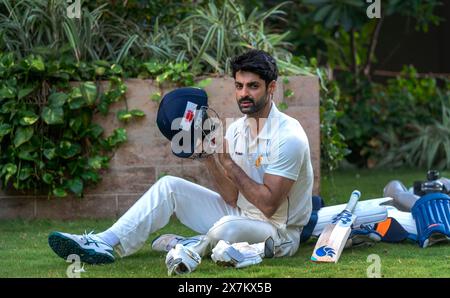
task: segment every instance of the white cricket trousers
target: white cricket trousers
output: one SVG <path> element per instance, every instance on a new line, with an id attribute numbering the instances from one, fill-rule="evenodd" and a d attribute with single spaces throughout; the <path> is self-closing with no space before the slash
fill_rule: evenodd
<path id="1" fill-rule="evenodd" d="M 206 234 L 210 239 L 211 245 L 208 250 L 220 240 L 225 240 L 231 243 L 240 242 L 259 243 L 264 242 L 267 237 L 272 236 L 278 249 L 276 249 L 275 256 L 292 255 L 297 251 L 299 243 L 297 237 L 290 235 L 285 231 L 281 231 L 269 222 L 250 219 L 244 216 L 239 208 L 228 205 L 219 194 L 201 186 L 180 178 L 171 176 L 163 176 L 109 229 L 119 238 L 120 242 L 116 249 L 120 256 L 128 256 L 139 250 L 145 243 L 150 234 L 167 225 L 173 213 L 184 225 L 201 234 Z M 202 256 L 210 251 L 199 252 Z"/>

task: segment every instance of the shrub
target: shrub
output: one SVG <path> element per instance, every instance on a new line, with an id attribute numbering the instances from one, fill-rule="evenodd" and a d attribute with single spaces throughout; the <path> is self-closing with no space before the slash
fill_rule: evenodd
<path id="1" fill-rule="evenodd" d="M 103 136 L 103 128 L 91 120 L 96 112 L 107 113 L 110 104 L 124 99 L 126 88 L 121 77 L 121 68 L 116 65 L 101 64 L 107 69 L 103 76 L 109 78 L 110 88 L 102 93 L 95 81 L 83 81 L 77 85 L 69 84 L 69 79 L 79 76 L 85 77 L 91 74 L 91 79 L 94 80 L 96 66 L 64 65 L 54 61 L 50 63 L 39 56 L 30 55 L 24 59 L 17 59 L 11 54 L 0 54 L 0 178 L 3 187 L 21 190 L 33 189 L 39 191 L 48 191 L 48 195 L 65 196 L 69 191 L 81 197 L 86 184 L 99 182 L 100 177 L 99 172 L 107 167 L 112 151 L 127 139 L 125 128 L 116 128 L 110 136 Z M 120 111 L 119 119 L 128 119 L 127 112 L 134 116 L 143 116 L 142 111 Z"/>
<path id="2" fill-rule="evenodd" d="M 340 108 L 343 112 L 343 116 L 339 120 L 339 126 L 348 141 L 349 146 L 353 152 L 349 159 L 359 164 L 371 167 L 376 166 L 401 166 L 400 160 L 405 160 L 404 154 L 397 156 L 399 148 L 406 144 L 413 139 L 412 132 L 417 137 L 420 131 L 424 131 L 425 127 L 436 126 L 437 121 L 442 121 L 443 111 L 450 106 L 450 93 L 448 87 L 450 83 L 446 80 L 440 81 L 430 77 L 419 77 L 414 67 L 405 67 L 400 76 L 387 82 L 387 86 L 374 84 L 367 86 L 365 96 L 355 103 L 343 100 L 340 104 Z M 422 146 L 420 150 L 416 149 L 416 155 L 425 156 L 430 154 L 426 146 Z M 443 155 L 441 154 L 435 158 L 440 159 Z M 437 164 L 443 160 L 436 160 Z M 440 85 L 445 86 L 441 90 Z M 411 161 L 415 159 L 405 158 Z"/>

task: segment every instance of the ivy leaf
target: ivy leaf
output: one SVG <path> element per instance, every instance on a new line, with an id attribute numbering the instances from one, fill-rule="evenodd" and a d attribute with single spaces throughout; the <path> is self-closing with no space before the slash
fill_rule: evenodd
<path id="1" fill-rule="evenodd" d="M 120 91 L 118 90 L 113 90 L 106 93 L 105 94 L 105 98 L 102 102 L 106 100 L 109 103 L 119 102 L 122 97 L 122 95 Z"/>
<path id="2" fill-rule="evenodd" d="M 11 113 L 15 112 L 17 104 L 16 105 L 16 100 L 10 100 L 5 103 L 1 105 L 0 110 L 1 113 L 8 114 L 6 113 Z M 1 95 L 0 98 L 1 100 Z"/>
<path id="3" fill-rule="evenodd" d="M 14 98 L 15 96 L 15 92 L 13 88 L 6 86 L 5 86 L 0 89 L 0 99 L 10 98 Z"/>
<path id="4" fill-rule="evenodd" d="M 20 89 L 18 95 L 18 99 L 21 99 L 26 96 L 30 94 L 34 89 L 35 88 L 23 88 L 25 89 Z"/>
<path id="5" fill-rule="evenodd" d="M 101 114 L 106 116 L 108 113 L 110 103 L 109 102 L 107 97 L 105 96 L 106 97 L 102 97 L 102 99 L 98 105 L 97 106 L 97 107 Z"/>
<path id="6" fill-rule="evenodd" d="M 70 98 L 77 98 L 82 97 L 82 95 L 81 91 L 79 87 L 73 87 L 69 95 Z"/>
<path id="7" fill-rule="evenodd" d="M 59 92 L 58 92 L 50 95 L 48 99 L 48 105 L 53 108 L 60 107 L 61 107 L 65 104 L 66 100 L 70 97 L 67 94 Z"/>
<path id="8" fill-rule="evenodd" d="M 81 152 L 81 147 L 79 144 L 68 142 L 70 141 L 62 141 L 59 145 L 58 151 L 58 155 L 64 158 L 64 159 L 68 159 L 71 158 Z"/>
<path id="9" fill-rule="evenodd" d="M 132 116 L 133 115 L 129 112 L 125 110 L 121 110 L 117 112 L 117 118 L 122 121 L 128 121 Z"/>
<path id="10" fill-rule="evenodd" d="M 111 67 L 111 71 L 115 74 L 122 74 L 123 70 L 121 66 L 116 64 L 113 64 Z"/>
<path id="11" fill-rule="evenodd" d="M 31 152 L 27 150 L 22 150 L 18 153 L 18 157 L 21 159 L 31 161 L 35 161 L 38 157 L 38 156 L 37 152 Z"/>
<path id="12" fill-rule="evenodd" d="M 89 168 L 95 170 L 99 170 L 103 167 L 104 159 L 102 156 L 95 156 L 88 159 L 88 164 Z"/>
<path id="13" fill-rule="evenodd" d="M 127 134 L 125 129 L 123 128 L 117 128 L 119 129 L 115 129 L 112 135 L 108 137 L 106 141 L 110 147 L 114 147 L 119 144 L 124 142 L 127 141 Z"/>
<path id="14" fill-rule="evenodd" d="M 6 123 L 2 123 L 1 125 L 0 123 L 0 140 L 6 135 L 10 133 L 12 128 L 12 126 L 11 125 Z"/>
<path id="15" fill-rule="evenodd" d="M 131 115 L 135 117 L 144 117 L 145 115 L 145 114 L 142 110 L 136 109 L 134 109 L 130 111 Z"/>
<path id="16" fill-rule="evenodd" d="M 293 96 L 294 94 L 294 92 L 292 90 L 288 89 L 286 91 L 285 89 L 284 96 L 286 98 L 288 98 Z"/>
<path id="17" fill-rule="evenodd" d="M 95 104 L 97 96 L 97 89 L 96 85 L 92 82 L 85 82 L 80 85 L 80 89 L 82 94 L 84 98 L 86 103 L 91 106 Z"/>
<path id="18" fill-rule="evenodd" d="M 155 74 L 159 72 L 163 69 L 163 67 L 162 65 L 155 62 L 149 62 L 147 63 L 143 63 L 143 65 L 147 70 L 150 74 Z"/>
<path id="19" fill-rule="evenodd" d="M 67 193 L 64 188 L 54 188 L 53 190 L 53 194 L 58 197 L 63 197 L 67 196 Z"/>
<path id="20" fill-rule="evenodd" d="M 78 109 L 84 106 L 85 104 L 85 99 L 83 97 L 79 97 L 73 98 L 71 97 L 68 99 L 69 107 L 72 110 Z"/>
<path id="21" fill-rule="evenodd" d="M 86 171 L 82 173 L 81 176 L 84 180 L 89 180 L 95 183 L 99 181 L 100 177 L 98 174 L 92 171 Z"/>
<path id="22" fill-rule="evenodd" d="M 106 70 L 106 68 L 104 67 L 98 66 L 100 67 L 95 67 L 95 73 L 98 77 L 99 76 L 105 75 L 104 74 Z"/>
<path id="23" fill-rule="evenodd" d="M 80 178 L 76 177 L 76 178 L 69 180 L 67 184 L 69 188 L 71 191 L 79 196 L 82 194 L 83 188 L 83 182 Z"/>
<path id="24" fill-rule="evenodd" d="M 150 98 L 151 100 L 158 103 L 160 102 L 161 98 L 162 97 L 161 92 L 156 92 L 154 93 L 150 96 Z"/>
<path id="25" fill-rule="evenodd" d="M 3 167 L 1 172 L 1 176 L 5 175 L 6 174 L 4 181 L 5 186 L 9 180 L 17 171 L 17 167 L 15 164 L 9 163 L 4 166 Z"/>
<path id="26" fill-rule="evenodd" d="M 22 168 L 19 173 L 19 180 L 23 181 L 24 180 L 25 180 L 30 177 L 33 172 L 33 169 L 29 167 L 25 168 Z"/>
<path id="27" fill-rule="evenodd" d="M 47 184 L 51 184 L 53 181 L 53 175 L 52 175 L 49 173 L 45 173 L 42 177 L 44 182 Z"/>
<path id="28" fill-rule="evenodd" d="M 83 123 L 80 117 L 76 117 L 69 120 L 69 125 L 74 132 L 78 133 Z"/>
<path id="29" fill-rule="evenodd" d="M 44 107 L 41 115 L 43 119 L 46 123 L 50 125 L 55 124 L 60 124 L 64 123 L 63 119 L 64 115 L 64 112 L 62 107 L 54 107 L 56 108 L 50 107 Z"/>
<path id="30" fill-rule="evenodd" d="M 90 134 L 93 138 L 97 138 L 100 137 L 104 130 L 100 125 L 96 124 L 92 124 L 90 128 Z"/>
<path id="31" fill-rule="evenodd" d="M 280 102 L 279 104 L 278 102 L 277 108 L 281 111 L 283 111 L 287 109 L 288 107 L 288 105 L 284 102 Z"/>
<path id="32" fill-rule="evenodd" d="M 54 148 L 50 148 L 52 149 L 45 149 L 43 152 L 44 155 L 47 159 L 52 160 L 56 155 L 56 149 Z"/>
<path id="33" fill-rule="evenodd" d="M 0 176 L 2 176 L 6 174 L 11 174 L 11 175 L 15 174 L 17 170 L 17 166 L 16 165 L 11 163 L 8 163 L 2 167 L 1 175 Z"/>
<path id="34" fill-rule="evenodd" d="M 16 148 L 18 147 L 29 140 L 30 140 L 34 133 L 34 128 L 32 127 L 18 127 L 16 131 L 15 132 L 14 145 Z"/>
<path id="35" fill-rule="evenodd" d="M 31 70 L 35 70 L 41 72 L 45 70 L 45 66 L 43 61 L 41 57 L 36 57 L 38 58 L 34 58 L 29 61 L 29 65 Z"/>
<path id="36" fill-rule="evenodd" d="M 40 117 L 33 112 L 31 111 L 26 111 L 22 113 L 22 116 L 19 122 L 21 125 L 26 126 L 34 124 L 39 118 Z"/>
<path id="37" fill-rule="evenodd" d="M 195 84 L 195 87 L 201 88 L 203 89 L 208 86 L 212 83 L 212 79 L 210 78 L 206 78 L 208 79 L 204 79 Z"/>

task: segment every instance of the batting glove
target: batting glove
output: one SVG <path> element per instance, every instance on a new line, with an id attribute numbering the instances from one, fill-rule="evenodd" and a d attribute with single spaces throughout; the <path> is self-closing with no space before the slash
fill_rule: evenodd
<path id="1" fill-rule="evenodd" d="M 371 246 L 375 244 L 376 243 L 381 241 L 381 235 L 369 225 L 362 225 L 358 228 L 356 228 L 352 229 L 350 236 L 347 242 L 346 243 L 345 248 L 363 246 Z"/>
<path id="2" fill-rule="evenodd" d="M 201 263 L 201 258 L 199 254 L 189 249 L 178 243 L 175 247 L 168 252 L 165 262 L 168 269 L 168 275 L 170 276 L 174 274 L 174 273 L 178 275 L 182 274 L 186 274 L 191 272 L 195 270 L 197 266 Z"/>
<path id="3" fill-rule="evenodd" d="M 257 264 L 263 261 L 259 252 L 255 248 L 251 246 L 246 242 L 236 243 L 232 245 L 225 241 L 220 240 L 212 251 L 211 257 L 214 262 L 220 265 L 231 266 L 237 268 L 241 268 Z"/>

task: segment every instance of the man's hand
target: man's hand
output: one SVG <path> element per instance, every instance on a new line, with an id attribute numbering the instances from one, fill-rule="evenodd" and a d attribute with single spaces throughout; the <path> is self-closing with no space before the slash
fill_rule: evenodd
<path id="1" fill-rule="evenodd" d="M 233 207 L 237 206 L 238 191 L 237 187 L 229 178 L 226 171 L 219 160 L 218 161 L 220 154 L 216 152 L 216 153 L 206 156 L 200 160 L 206 167 L 218 192 L 221 196 L 223 200 Z M 216 156 L 218 157 L 216 160 Z"/>
<path id="2" fill-rule="evenodd" d="M 230 168 L 234 163 L 228 151 L 228 144 L 226 139 L 224 137 L 223 142 L 223 148 L 221 152 L 217 153 L 218 155 L 218 159 L 220 163 L 222 166 L 226 171 L 230 169 Z"/>

